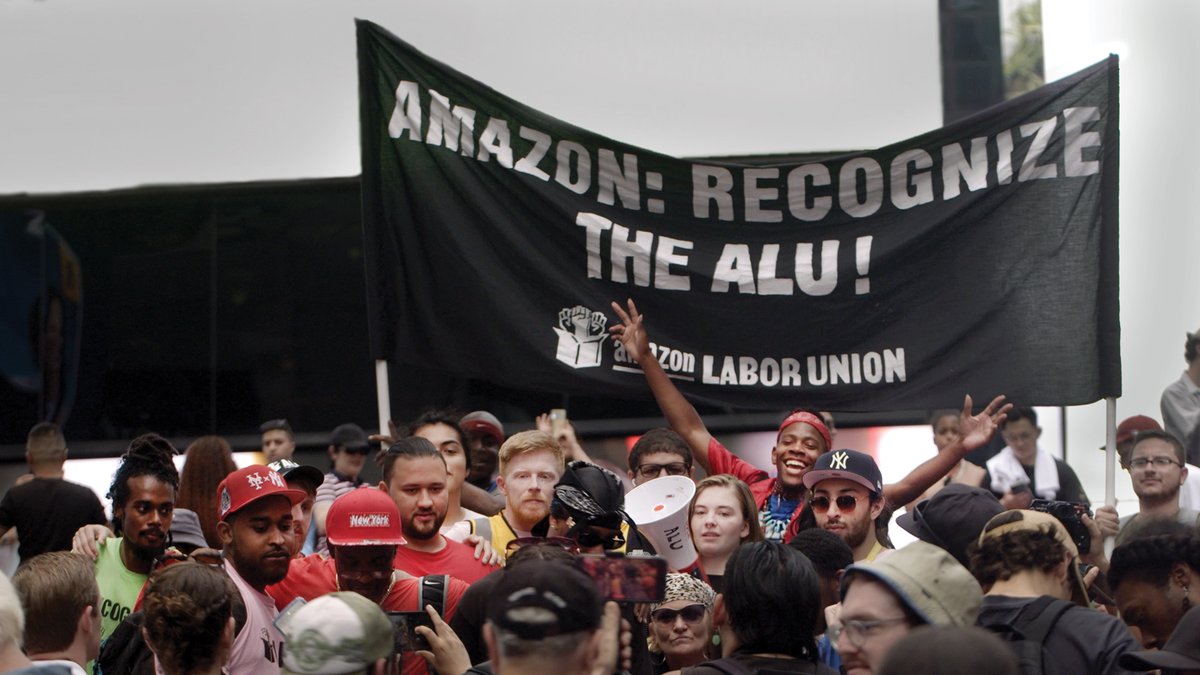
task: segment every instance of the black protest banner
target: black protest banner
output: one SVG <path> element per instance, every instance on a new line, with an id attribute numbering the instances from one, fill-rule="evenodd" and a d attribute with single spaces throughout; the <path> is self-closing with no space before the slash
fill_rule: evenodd
<path id="1" fill-rule="evenodd" d="M 1029 406 L 1081 404 L 1120 393 L 1117 252 L 1118 113 L 1115 57 L 956 124 L 871 151 L 802 162 L 690 160 L 665 156 L 580 129 L 519 103 L 428 57 L 374 24 L 358 22 L 364 221 L 371 342 L 374 357 L 426 365 L 519 388 L 644 398 L 648 391 L 638 368 L 607 335 L 611 300 L 636 299 L 663 367 L 692 399 L 746 407 L 781 408 L 800 404 L 837 410 L 901 410 L 953 405 L 965 392 L 985 401 L 998 392 Z"/>

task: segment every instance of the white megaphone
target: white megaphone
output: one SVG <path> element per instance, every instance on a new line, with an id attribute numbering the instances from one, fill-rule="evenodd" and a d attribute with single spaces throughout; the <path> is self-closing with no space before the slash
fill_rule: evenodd
<path id="1" fill-rule="evenodd" d="M 687 476 L 663 476 L 637 486 L 625 495 L 625 511 L 638 526 L 639 532 L 648 538 L 660 556 L 666 560 L 669 568 L 676 571 L 689 570 L 698 564 L 698 555 L 692 541 L 688 519 L 688 506 L 695 493 L 695 483 Z"/>

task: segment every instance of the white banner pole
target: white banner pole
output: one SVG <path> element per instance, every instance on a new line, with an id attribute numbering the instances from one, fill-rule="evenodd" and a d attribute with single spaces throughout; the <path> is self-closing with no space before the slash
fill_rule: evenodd
<path id="1" fill-rule="evenodd" d="M 375 365 L 379 427 L 379 434 L 386 435 L 390 432 L 388 423 L 391 418 L 390 407 L 390 393 L 388 377 L 388 369 L 386 360 L 376 360 Z"/>
<path id="2" fill-rule="evenodd" d="M 1115 486 L 1117 457 L 1116 442 L 1116 397 L 1106 397 L 1106 443 L 1105 488 L 1105 506 L 1116 506 Z"/>

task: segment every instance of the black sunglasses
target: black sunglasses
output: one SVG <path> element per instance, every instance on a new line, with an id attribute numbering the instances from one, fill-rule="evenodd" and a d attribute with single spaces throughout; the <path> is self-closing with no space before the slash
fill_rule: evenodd
<path id="1" fill-rule="evenodd" d="M 682 617 L 686 624 L 695 624 L 701 621 L 704 617 L 707 610 L 703 604 L 691 604 L 679 609 L 660 608 L 654 611 L 651 616 L 654 621 L 665 626 L 669 626 L 675 624 L 677 617 Z"/>
<path id="2" fill-rule="evenodd" d="M 601 546 L 606 550 L 613 550 L 618 549 L 626 544 L 626 538 L 618 531 L 610 535 L 602 535 L 587 526 L 579 530 L 575 536 L 575 540 L 578 544 L 580 548 L 592 548 L 597 546 Z"/>
<path id="3" fill-rule="evenodd" d="M 840 511 L 849 513 L 854 511 L 857 505 L 858 497 L 854 495 L 839 495 L 832 503 L 835 503 Z M 831 505 L 831 499 L 826 496 L 816 496 L 811 501 L 812 507 L 818 512 L 824 513 L 828 511 Z"/>

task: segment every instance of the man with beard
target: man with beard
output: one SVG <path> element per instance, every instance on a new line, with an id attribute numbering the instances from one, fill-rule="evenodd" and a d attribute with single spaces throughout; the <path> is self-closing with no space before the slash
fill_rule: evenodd
<path id="1" fill-rule="evenodd" d="M 235 639 L 226 669 L 232 674 L 277 672 L 280 666 L 283 635 L 273 623 L 278 613 L 273 599 L 265 593 L 265 588 L 284 579 L 288 572 L 294 534 L 292 508 L 307 498 L 306 492 L 288 488 L 283 478 L 275 471 L 265 466 L 252 465 L 229 474 L 218 487 L 218 535 L 222 541 L 226 572 L 238 589 L 246 608 L 246 623 Z"/>
<path id="2" fill-rule="evenodd" d="M 1137 434 L 1130 454 L 1127 468 L 1139 505 L 1139 512 L 1120 519 L 1116 543 L 1120 545 L 1131 538 L 1144 525 L 1155 520 L 1173 520 L 1192 527 L 1200 526 L 1200 511 L 1180 508 L 1180 489 L 1188 475 L 1183 446 L 1178 439 L 1166 431 L 1147 430 Z"/>
<path id="3" fill-rule="evenodd" d="M 383 491 L 366 488 L 356 490 L 335 500 L 328 513 L 329 555 L 316 554 L 292 561 L 286 579 L 265 589 L 279 607 L 285 607 L 297 597 L 310 601 L 325 594 L 337 591 L 353 591 L 376 603 L 385 611 L 421 611 L 434 592 L 424 581 L 392 567 L 397 548 L 406 542 L 402 535 L 400 514 L 394 501 Z M 448 622 L 469 584 L 451 577 L 444 587 L 440 612 Z M 402 674 L 421 675 L 428 672 L 425 661 L 414 653 L 405 653 L 402 659 Z"/>
<path id="4" fill-rule="evenodd" d="M 502 445 L 499 454 L 500 473 L 497 483 L 506 500 L 506 506 L 501 512 L 488 518 L 471 520 L 471 533 L 490 539 L 496 551 L 507 551 L 509 543 L 516 539 L 531 537 L 534 526 L 549 515 L 551 498 L 555 487 L 564 470 L 563 452 L 558 443 L 548 434 L 538 431 L 525 431 L 513 435 Z"/>
<path id="5" fill-rule="evenodd" d="M 167 440 L 156 434 L 146 434 L 133 440 L 123 455 L 107 496 L 112 502 L 115 537 L 107 537 L 97 543 L 95 539 L 96 533 L 85 527 L 75 537 L 74 550 L 95 558 L 96 578 L 101 597 L 101 640 L 108 637 L 133 609 L 155 561 L 165 550 L 179 484 L 179 475 L 172 461 L 175 449 Z"/>
<path id="6" fill-rule="evenodd" d="M 810 492 L 809 504 L 818 527 L 831 532 L 843 539 L 852 550 L 854 562 L 871 561 L 885 548 L 876 535 L 875 521 L 884 510 L 883 487 L 880 469 L 872 457 L 859 451 L 841 449 L 821 455 L 804 477 L 804 483 Z"/>
<path id="7" fill-rule="evenodd" d="M 398 509 L 403 533 L 406 543 L 398 547 L 394 562 L 395 567 L 414 575 L 447 574 L 470 584 L 488 574 L 494 567 L 476 559 L 474 548 L 446 538 L 439 532 L 447 514 L 449 472 L 445 457 L 428 439 L 414 436 L 399 441 L 391 446 L 381 459 L 383 479 L 378 487 L 390 496 Z"/>
<path id="8" fill-rule="evenodd" d="M 830 448 L 833 438 L 819 411 L 795 409 L 780 424 L 771 456 L 778 477 L 772 478 L 764 471 L 739 458 L 713 437 L 693 405 L 684 397 L 658 362 L 652 350 L 644 322 L 633 301 L 629 300 L 625 309 L 615 302 L 611 304 L 620 321 L 609 329 L 614 339 L 641 368 L 653 395 L 671 428 L 687 442 L 697 463 L 710 475 L 722 473 L 737 477 L 749 486 L 758 506 L 760 523 L 767 541 L 786 542 L 799 530 L 800 518 L 806 503 L 804 476 L 819 456 Z M 960 435 L 945 450 L 916 468 L 900 481 L 883 487 L 883 495 L 892 505 L 904 505 L 916 499 L 937 481 L 943 479 L 969 452 L 987 443 L 1011 406 L 1004 405 L 1002 396 L 995 398 L 979 415 L 972 415 L 972 401 L 967 395 L 960 418 Z"/>

